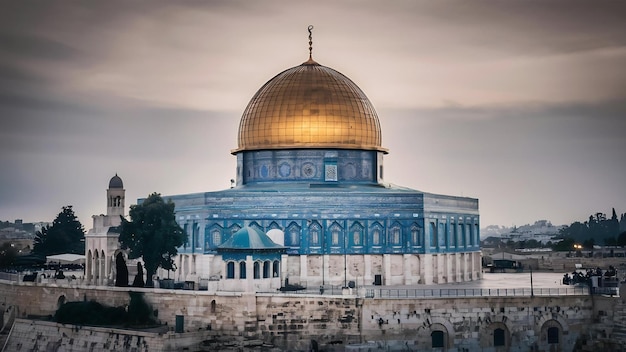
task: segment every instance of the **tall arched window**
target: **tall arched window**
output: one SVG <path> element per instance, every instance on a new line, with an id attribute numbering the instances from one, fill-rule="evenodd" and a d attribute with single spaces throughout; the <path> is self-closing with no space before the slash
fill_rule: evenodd
<path id="1" fill-rule="evenodd" d="M 393 245 L 400 245 L 400 235 L 401 231 L 399 226 L 395 225 L 391 230 L 391 241 Z"/>
<path id="2" fill-rule="evenodd" d="M 296 226 L 294 226 L 289 229 L 290 243 L 293 246 L 298 246 L 299 244 L 299 237 L 300 231 L 298 227 Z"/>
<path id="3" fill-rule="evenodd" d="M 334 246 L 338 246 L 339 244 L 339 239 L 341 228 L 337 224 L 333 224 L 331 228 L 331 244 Z"/>
<path id="4" fill-rule="evenodd" d="M 263 278 L 269 278 L 271 277 L 270 272 L 270 263 L 269 261 L 265 261 L 263 264 Z"/>
<path id="5" fill-rule="evenodd" d="M 229 279 L 234 279 L 235 277 L 235 263 L 231 261 L 227 263 L 227 274 L 226 278 Z"/>
<path id="6" fill-rule="evenodd" d="M 380 230 L 378 229 L 374 229 L 372 235 L 372 241 L 373 245 L 380 245 Z"/>
<path id="7" fill-rule="evenodd" d="M 273 273 L 273 277 L 279 277 L 280 275 L 280 262 L 277 260 L 273 262 L 273 267 L 272 269 Z"/>
<path id="8" fill-rule="evenodd" d="M 241 261 L 240 263 L 239 261 L 239 278 L 242 279 L 246 279 L 246 263 L 245 261 Z"/>
<path id="9" fill-rule="evenodd" d="M 421 242 L 421 235 L 419 226 L 415 225 L 414 224 L 411 228 L 411 236 L 413 245 L 419 246 L 422 245 Z"/>
<path id="10" fill-rule="evenodd" d="M 259 262 L 254 262 L 253 268 L 254 274 L 254 279 L 260 279 L 260 266 Z"/>
<path id="11" fill-rule="evenodd" d="M 309 229 L 310 233 L 310 240 L 312 245 L 319 245 L 320 243 L 320 225 L 317 223 L 312 223 Z"/>

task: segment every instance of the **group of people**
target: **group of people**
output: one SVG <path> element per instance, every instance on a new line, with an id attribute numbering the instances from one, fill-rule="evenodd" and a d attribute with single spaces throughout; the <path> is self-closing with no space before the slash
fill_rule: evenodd
<path id="1" fill-rule="evenodd" d="M 569 273 L 564 274 L 563 280 L 563 284 L 567 285 L 584 284 L 589 284 L 592 276 L 607 277 L 613 277 L 617 276 L 617 271 L 614 266 L 609 266 L 609 269 L 605 270 L 600 268 L 592 269 L 587 269 L 585 273 L 581 271 L 576 271 L 572 272 L 571 277 Z"/>

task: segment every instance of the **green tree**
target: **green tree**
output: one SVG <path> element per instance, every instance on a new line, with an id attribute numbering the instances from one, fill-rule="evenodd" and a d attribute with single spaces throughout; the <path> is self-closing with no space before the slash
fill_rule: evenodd
<path id="1" fill-rule="evenodd" d="M 0 248 L 0 268 L 3 268 L 10 267 L 13 263 L 18 254 L 18 252 L 9 242 L 5 242 Z"/>
<path id="2" fill-rule="evenodd" d="M 129 211 L 130 221 L 122 217 L 122 221 L 119 241 L 122 249 L 129 249 L 129 259 L 143 258 L 146 275 L 146 287 L 154 287 L 152 278 L 156 271 L 160 267 L 166 270 L 175 270 L 174 263 L 172 258 L 178 254 L 177 248 L 187 243 L 187 236 L 175 220 L 174 203 L 170 201 L 165 202 L 159 193 L 152 193 L 140 204 L 131 206 Z"/>
<path id="3" fill-rule="evenodd" d="M 46 256 L 66 253 L 83 254 L 85 249 L 84 238 L 85 234 L 83 225 L 78 220 L 73 210 L 71 205 L 63 207 L 61 212 L 57 216 L 53 222 L 52 226 L 47 226 L 43 228 L 35 234 L 33 253 Z"/>

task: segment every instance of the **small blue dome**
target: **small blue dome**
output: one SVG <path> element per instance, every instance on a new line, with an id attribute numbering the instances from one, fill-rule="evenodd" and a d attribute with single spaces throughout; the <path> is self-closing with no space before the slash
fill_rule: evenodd
<path id="1" fill-rule="evenodd" d="M 116 174 L 114 177 L 112 177 L 109 183 L 109 189 L 118 188 L 118 189 L 123 188 L 123 183 L 121 178 Z"/>
<path id="2" fill-rule="evenodd" d="M 228 240 L 218 247 L 218 249 L 239 250 L 279 250 L 286 248 L 273 242 L 266 234 L 251 227 L 244 227 L 232 235 Z"/>

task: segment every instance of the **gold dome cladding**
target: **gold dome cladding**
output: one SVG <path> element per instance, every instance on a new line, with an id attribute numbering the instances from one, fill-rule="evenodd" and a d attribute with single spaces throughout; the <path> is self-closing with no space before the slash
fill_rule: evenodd
<path id="1" fill-rule="evenodd" d="M 386 151 L 381 145 L 381 130 L 377 115 L 371 103 L 365 95 L 350 79 L 333 69 L 320 65 L 310 58 L 307 62 L 279 73 L 258 90 L 249 103 L 244 112 L 239 126 L 238 147 L 233 153 L 247 150 L 306 148 L 329 148 L 358 149 Z"/>

